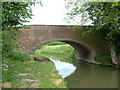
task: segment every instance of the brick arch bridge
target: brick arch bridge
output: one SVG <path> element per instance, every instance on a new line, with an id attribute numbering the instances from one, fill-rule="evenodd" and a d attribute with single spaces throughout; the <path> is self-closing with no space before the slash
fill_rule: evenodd
<path id="1" fill-rule="evenodd" d="M 30 29 L 22 29 L 21 28 L 22 32 L 18 37 L 18 40 L 20 43 L 23 51 L 27 52 L 31 55 L 33 54 L 35 50 L 39 48 L 41 46 L 47 43 L 54 41 L 59 41 L 64 42 L 69 44 L 75 48 L 77 52 L 77 58 L 79 59 L 83 59 L 92 61 L 94 60 L 94 56 L 102 55 L 109 52 L 109 43 L 106 42 L 106 41 L 99 38 L 98 38 L 96 34 L 92 34 L 88 36 L 81 34 L 87 30 L 78 30 L 73 28 L 73 26 L 70 26 L 68 27 L 64 25 L 29 25 Z"/>

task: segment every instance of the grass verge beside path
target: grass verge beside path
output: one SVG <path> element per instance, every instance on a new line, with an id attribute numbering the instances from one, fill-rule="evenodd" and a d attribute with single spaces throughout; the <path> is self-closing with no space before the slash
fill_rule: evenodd
<path id="1" fill-rule="evenodd" d="M 29 61 L 23 62 L 7 61 L 9 62 L 8 65 L 9 67 L 7 71 L 3 71 L 3 75 L 2 80 L 3 80 L 2 87 L 5 88 L 66 88 L 66 84 L 64 80 L 61 76 L 59 76 L 57 72 L 53 63 L 49 61 L 50 62 L 42 62 L 44 63 L 37 61 Z"/>

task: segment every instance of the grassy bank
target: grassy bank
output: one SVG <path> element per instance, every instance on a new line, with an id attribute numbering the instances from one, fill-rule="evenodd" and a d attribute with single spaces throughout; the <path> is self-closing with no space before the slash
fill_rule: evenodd
<path id="1" fill-rule="evenodd" d="M 5 60 L 6 65 L 7 65 L 5 69 L 3 70 L 2 85 L 3 88 L 67 88 L 66 85 L 66 81 L 59 75 L 58 74 L 54 65 L 55 64 L 50 61 L 43 62 L 37 61 L 28 61 L 20 62 L 23 60 L 18 61 L 14 60 Z M 42 58 L 51 58 L 60 60 L 65 62 L 74 63 L 74 61 L 75 51 L 73 47 L 72 47 L 68 44 L 59 43 L 58 46 L 56 43 L 48 44 L 50 45 L 46 45 L 41 48 L 42 49 L 37 50 L 34 54 L 35 57 Z"/>
<path id="2" fill-rule="evenodd" d="M 10 61 L 6 61 L 8 62 L 7 66 L 8 64 L 8 68 L 7 70 L 3 70 L 2 85 L 3 88 L 66 88 L 66 84 L 64 80 L 61 76 L 59 76 L 55 68 L 53 63 L 51 62 L 42 62 L 32 61 L 20 62 Z"/>
<path id="3" fill-rule="evenodd" d="M 51 58 L 60 60 L 65 62 L 74 63 L 75 62 L 74 59 L 75 55 L 75 51 L 73 47 L 68 44 L 63 44 L 65 45 L 54 45 L 50 46 L 52 45 L 48 46 L 44 46 L 40 49 L 35 52 L 34 56 L 38 58 Z"/>

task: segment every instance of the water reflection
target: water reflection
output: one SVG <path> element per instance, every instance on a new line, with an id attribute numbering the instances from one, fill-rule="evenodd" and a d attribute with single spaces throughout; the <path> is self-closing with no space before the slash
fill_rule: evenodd
<path id="1" fill-rule="evenodd" d="M 68 89 L 69 88 L 118 88 L 118 71 L 112 68 L 105 67 L 101 66 L 97 66 L 95 65 L 89 64 L 82 62 L 78 62 L 76 66 L 77 66 L 77 70 L 73 74 L 66 78 L 67 82 Z"/>
<path id="2" fill-rule="evenodd" d="M 70 75 L 75 72 L 76 68 L 73 64 L 68 63 L 59 61 L 60 60 L 55 60 L 51 58 L 49 59 L 53 62 L 54 62 L 56 68 L 58 72 L 58 74 L 62 76 L 62 78 L 68 77 Z"/>

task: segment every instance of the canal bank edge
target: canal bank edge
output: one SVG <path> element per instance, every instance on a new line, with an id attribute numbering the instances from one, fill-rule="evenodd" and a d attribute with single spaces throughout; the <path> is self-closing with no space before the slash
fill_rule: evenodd
<path id="1" fill-rule="evenodd" d="M 115 68 L 120 70 L 120 66 L 118 66 L 114 64 L 107 64 L 105 65 L 101 63 L 94 60 L 95 61 L 85 60 L 78 58 L 76 58 L 77 60 L 91 64 L 98 65 L 102 66 Z"/>

